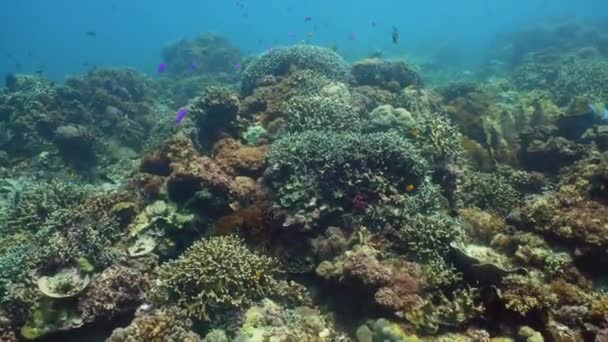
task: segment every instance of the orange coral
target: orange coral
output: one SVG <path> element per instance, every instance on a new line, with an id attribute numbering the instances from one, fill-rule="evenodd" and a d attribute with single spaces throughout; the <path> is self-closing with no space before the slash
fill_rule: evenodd
<path id="1" fill-rule="evenodd" d="M 259 174 L 265 166 L 265 147 L 252 147 L 243 145 L 239 142 L 230 138 L 224 138 L 216 143 L 213 150 L 214 159 L 223 170 L 229 174 L 234 175 L 240 174 L 253 175 Z"/>
<path id="2" fill-rule="evenodd" d="M 267 226 L 266 215 L 269 203 L 262 201 L 236 211 L 220 218 L 215 223 L 216 233 L 223 235 L 228 235 L 238 230 L 241 233 L 250 240 L 257 244 L 264 244 L 268 239 L 267 233 L 269 233 Z"/>

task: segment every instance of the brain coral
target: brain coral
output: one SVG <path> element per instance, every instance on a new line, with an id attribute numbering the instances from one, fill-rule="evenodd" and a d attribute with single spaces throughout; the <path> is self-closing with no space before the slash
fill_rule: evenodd
<path id="1" fill-rule="evenodd" d="M 301 69 L 308 69 L 316 71 L 326 76 L 331 79 L 341 81 L 346 79 L 349 73 L 348 65 L 341 56 L 329 49 L 321 47 L 308 45 L 296 45 L 294 46 L 277 48 L 263 54 L 250 63 L 244 71 L 242 77 L 242 89 L 244 93 L 249 94 L 255 87 L 257 80 L 263 76 L 268 75 L 281 75 L 287 73 L 292 66 Z"/>

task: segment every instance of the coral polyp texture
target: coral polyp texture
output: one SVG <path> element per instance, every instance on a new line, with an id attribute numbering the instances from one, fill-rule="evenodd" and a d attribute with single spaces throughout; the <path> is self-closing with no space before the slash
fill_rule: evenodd
<path id="1" fill-rule="evenodd" d="M 608 33 L 606 25 L 572 22 L 541 25 L 495 39 L 487 60 L 475 67 L 450 46 L 436 46 L 436 56 L 403 58 L 405 36 L 393 27 L 389 49 L 374 51 L 364 60 L 354 47 L 366 36 L 351 33 L 348 45 L 331 48 L 304 43 L 272 48 L 254 57 L 214 32 L 165 46 L 154 78 L 133 69 L 98 68 L 55 84 L 41 75 L 8 74 L 0 91 L 0 341 L 84 341 L 230 341 L 484 341 L 608 341 L 608 141 L 607 81 Z M 301 24 L 311 26 L 310 42 L 323 24 L 310 16 Z M 248 2 L 236 1 L 240 16 L 246 19 Z M 372 29 L 382 33 L 382 23 L 373 21 Z"/>

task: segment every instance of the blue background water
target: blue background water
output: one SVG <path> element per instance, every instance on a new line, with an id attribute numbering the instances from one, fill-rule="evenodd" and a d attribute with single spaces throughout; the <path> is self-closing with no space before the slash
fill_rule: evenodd
<path id="1" fill-rule="evenodd" d="M 312 42 L 321 45 L 337 45 L 340 52 L 349 59 L 364 56 L 374 49 L 382 49 L 387 55 L 420 55 L 445 44 L 459 46 L 470 52 L 471 59 L 497 33 L 511 31 L 536 22 L 547 17 L 575 16 L 581 20 L 592 20 L 608 13 L 608 0 L 461 0 L 299 0 L 241 0 L 245 9 L 238 8 L 236 0 L 116 0 L 112 1 L 92 0 L 4 0 L 0 16 L 0 73 L 15 72 L 31 73 L 43 67 L 47 76 L 54 79 L 62 79 L 67 74 L 81 73 L 94 66 L 130 66 L 152 73 L 160 60 L 160 51 L 163 45 L 184 38 L 189 38 L 208 30 L 224 35 L 245 52 L 256 53 L 277 45 L 286 44 L 306 38 L 306 33 L 314 31 Z M 393 25 L 399 28 L 401 39 L 398 45 L 391 44 L 391 29 Z M 84 33 L 93 29 L 98 35 L 92 38 Z M 305 16 L 312 16 L 312 22 L 305 22 Z M 355 35 L 355 40 L 348 40 L 352 31 Z M 372 21 L 377 22 L 377 27 L 372 27 Z"/>

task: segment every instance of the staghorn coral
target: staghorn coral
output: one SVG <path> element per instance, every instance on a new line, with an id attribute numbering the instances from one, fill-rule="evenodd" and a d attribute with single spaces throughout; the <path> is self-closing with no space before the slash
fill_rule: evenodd
<path id="1" fill-rule="evenodd" d="M 279 274 L 278 262 L 271 258 L 250 251 L 240 239 L 233 236 L 218 236 L 199 241 L 194 244 L 178 259 L 163 265 L 159 270 L 159 281 L 156 285 L 156 289 L 162 301 L 175 302 L 191 316 L 201 319 L 209 319 L 211 315 L 223 310 L 244 307 L 259 299 L 272 294 L 276 291 L 276 281 L 275 276 Z"/>
<path id="2" fill-rule="evenodd" d="M 198 342 L 202 340 L 199 335 L 191 331 L 191 322 L 182 311 L 174 308 L 162 308 L 149 313 L 140 313 L 133 321 L 130 325 L 124 328 L 117 328 L 107 340 L 109 342 L 136 342 L 140 341 L 159 342 Z"/>
<path id="3" fill-rule="evenodd" d="M 260 79 L 267 75 L 282 75 L 288 72 L 290 68 L 307 69 L 313 70 L 318 72 L 333 80 L 341 81 L 346 80 L 348 73 L 348 66 L 342 58 L 332 50 L 320 47 L 308 45 L 296 45 L 288 47 L 283 47 L 275 48 L 268 52 L 264 53 L 251 62 L 242 73 L 242 92 L 249 95 L 257 85 Z"/>

